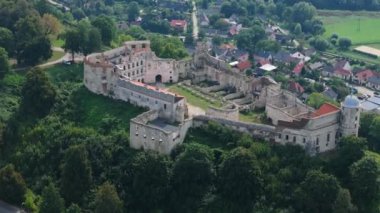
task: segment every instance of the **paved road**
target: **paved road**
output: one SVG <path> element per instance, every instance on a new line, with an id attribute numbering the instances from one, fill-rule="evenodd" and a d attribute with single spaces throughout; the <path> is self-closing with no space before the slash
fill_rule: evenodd
<path id="1" fill-rule="evenodd" d="M 67 11 L 71 10 L 70 9 L 70 8 L 60 3 L 53 0 L 48 0 L 49 3 L 55 6 L 57 6 L 63 8 Z"/>
<path id="2" fill-rule="evenodd" d="M 374 91 L 365 87 L 361 86 L 356 86 L 354 85 L 353 87 L 358 90 L 358 93 L 368 96 L 369 94 L 371 97 L 374 96 Z"/>
<path id="3" fill-rule="evenodd" d="M 193 6 L 192 15 L 193 33 L 193 37 L 195 41 L 198 39 L 199 28 L 198 28 L 197 11 L 196 4 L 194 0 L 192 2 Z"/>
<path id="4" fill-rule="evenodd" d="M 38 65 L 36 67 L 44 68 L 47 67 L 57 64 L 61 63 L 64 61 L 70 61 L 72 60 L 72 56 L 71 53 L 65 53 L 65 55 L 59 59 L 53 61 Z M 82 62 L 84 58 L 84 57 L 82 54 L 75 54 L 74 57 L 75 62 Z M 27 70 L 26 69 L 32 68 L 30 67 L 22 67 L 18 68 L 12 70 L 16 72 Z M 52 47 L 53 52 L 54 51 L 65 52 L 64 49 L 63 49 L 59 47 Z M 1 213 L 1 210 L 0 212 Z"/>
<path id="5" fill-rule="evenodd" d="M 25 213 L 25 211 L 23 211 L 23 210 L 11 205 L 6 203 L 2 201 L 0 201 L 0 212 L 3 213 Z"/>

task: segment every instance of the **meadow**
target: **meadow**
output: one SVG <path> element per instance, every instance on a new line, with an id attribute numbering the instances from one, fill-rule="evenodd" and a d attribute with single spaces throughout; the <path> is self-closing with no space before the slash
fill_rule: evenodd
<path id="1" fill-rule="evenodd" d="M 355 12 L 349 11 L 340 11 L 318 10 L 318 18 L 321 19 L 324 24 L 326 31 L 323 35 L 328 38 L 335 33 L 342 37 L 346 37 L 352 40 L 353 45 L 369 44 L 369 46 L 378 47 L 380 46 L 380 12 L 369 12 L 359 11 Z"/>

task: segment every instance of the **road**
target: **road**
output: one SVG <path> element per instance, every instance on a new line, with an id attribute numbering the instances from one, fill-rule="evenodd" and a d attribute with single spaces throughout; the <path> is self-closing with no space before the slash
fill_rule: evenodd
<path id="1" fill-rule="evenodd" d="M 0 212 L 3 213 L 25 213 L 25 211 L 16 207 L 6 203 L 2 201 L 0 201 Z"/>
<path id="2" fill-rule="evenodd" d="M 70 11 L 70 8 L 58 2 L 51 0 L 47 0 L 49 3 L 53 5 L 58 7 L 63 8 L 67 11 Z"/>
<path id="3" fill-rule="evenodd" d="M 358 90 L 358 93 L 368 96 L 368 95 L 372 97 L 374 96 L 374 91 L 365 87 L 361 86 L 358 86 L 352 85 L 354 88 Z"/>
<path id="4" fill-rule="evenodd" d="M 197 14 L 197 10 L 195 1 L 193 0 L 192 2 L 193 6 L 192 15 L 193 33 L 193 37 L 195 41 L 198 40 L 198 36 L 199 30 L 198 25 Z"/>

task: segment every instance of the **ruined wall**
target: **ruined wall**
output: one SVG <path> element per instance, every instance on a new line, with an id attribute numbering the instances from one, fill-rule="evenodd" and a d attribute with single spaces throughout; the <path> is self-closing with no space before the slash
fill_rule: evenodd
<path id="1" fill-rule="evenodd" d="M 174 130 L 172 129 L 171 131 L 162 129 L 156 126 L 149 124 L 149 122 L 159 118 L 158 112 L 154 110 L 151 110 L 140 115 L 135 118 L 131 119 L 130 126 L 130 147 L 136 149 L 151 150 L 156 151 L 162 154 L 168 154 L 179 144 L 181 144 L 186 136 L 188 130 L 192 125 L 192 120 L 190 119 L 186 120 L 178 125 Z"/>
<path id="2" fill-rule="evenodd" d="M 237 106 L 235 105 L 231 105 L 231 106 L 224 108 L 217 108 L 210 106 L 208 108 L 206 112 L 206 115 L 214 117 L 227 119 L 229 120 L 238 121 L 239 119 L 239 110 Z"/>
<path id="3" fill-rule="evenodd" d="M 201 115 L 202 116 L 197 116 L 193 118 L 193 127 L 199 127 L 204 124 L 206 124 L 210 121 L 214 121 L 224 126 L 234 129 L 234 130 L 250 134 L 253 137 L 259 139 L 263 139 L 269 141 L 274 141 L 276 134 L 276 128 L 273 126 L 261 124 L 253 123 L 249 123 L 237 121 L 230 120 L 222 118 L 218 118 L 209 116 L 205 116 Z"/>

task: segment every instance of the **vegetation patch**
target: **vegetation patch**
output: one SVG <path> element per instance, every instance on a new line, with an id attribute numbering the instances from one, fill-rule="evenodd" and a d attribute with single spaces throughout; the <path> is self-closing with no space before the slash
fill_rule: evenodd
<path id="1" fill-rule="evenodd" d="M 342 37 L 351 38 L 353 45 L 380 43 L 380 13 L 368 12 L 358 12 L 332 11 L 319 11 L 319 17 L 322 21 L 326 30 L 324 36 L 328 38 L 335 33 Z"/>

